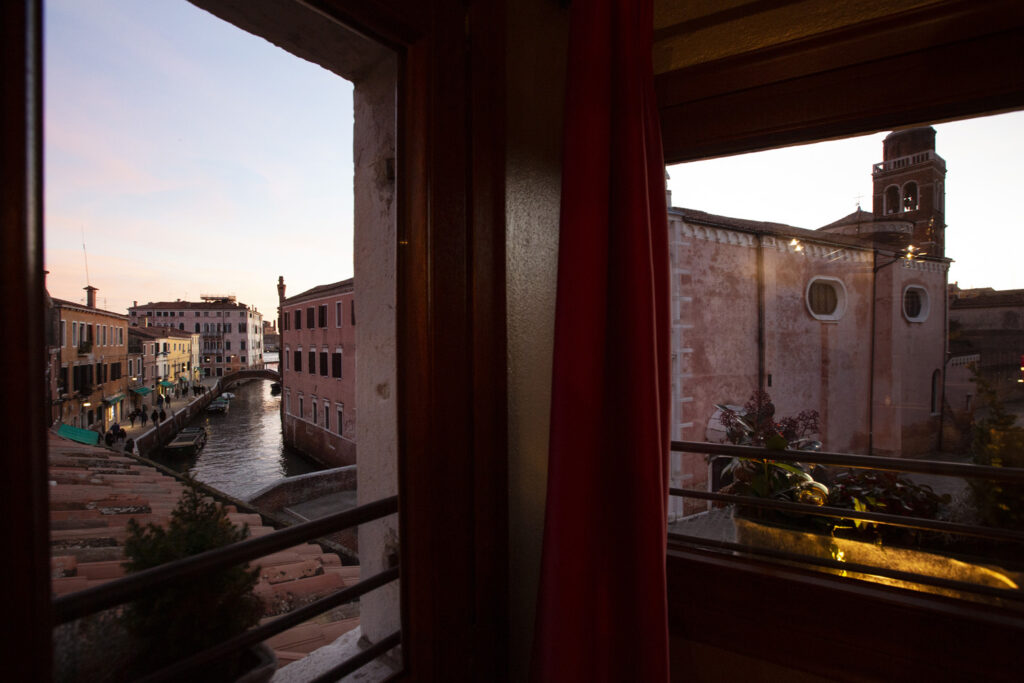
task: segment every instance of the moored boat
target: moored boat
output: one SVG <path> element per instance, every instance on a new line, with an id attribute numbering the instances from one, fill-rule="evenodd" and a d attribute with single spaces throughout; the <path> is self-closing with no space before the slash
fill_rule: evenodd
<path id="1" fill-rule="evenodd" d="M 226 413 L 228 409 L 229 403 L 228 399 L 218 398 L 210 402 L 206 409 L 207 412 L 220 413 Z"/>
<path id="2" fill-rule="evenodd" d="M 206 442 L 207 438 L 207 433 L 205 429 L 201 427 L 186 427 L 179 432 L 171 442 L 164 446 L 164 452 L 172 454 L 190 456 L 195 454 L 202 449 Z"/>

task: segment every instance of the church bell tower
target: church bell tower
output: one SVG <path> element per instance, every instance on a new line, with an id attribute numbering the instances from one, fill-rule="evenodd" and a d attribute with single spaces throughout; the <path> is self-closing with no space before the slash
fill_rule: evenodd
<path id="1" fill-rule="evenodd" d="M 931 126 L 893 132 L 883 140 L 883 161 L 873 166 L 873 212 L 877 220 L 888 218 L 908 221 L 914 225 L 910 242 L 918 252 L 937 257 L 944 257 L 944 203 L 946 167 L 945 161 L 935 152 L 935 131 Z"/>

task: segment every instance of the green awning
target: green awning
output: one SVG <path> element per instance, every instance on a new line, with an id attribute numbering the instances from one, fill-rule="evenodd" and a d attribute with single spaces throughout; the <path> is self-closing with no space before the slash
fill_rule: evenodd
<path id="1" fill-rule="evenodd" d="M 171 388 L 175 387 L 175 383 L 165 380 L 160 380 L 159 383 L 162 386 L 166 388 Z"/>
<path id="2" fill-rule="evenodd" d="M 125 393 L 119 393 L 108 397 L 105 397 L 103 400 L 104 402 L 110 404 L 116 404 L 125 398 Z"/>
<path id="3" fill-rule="evenodd" d="M 65 438 L 81 443 L 89 445 L 97 445 L 99 441 L 99 435 L 96 431 L 79 428 L 66 424 L 61 424 L 58 429 L 58 435 Z"/>
<path id="4" fill-rule="evenodd" d="M 137 394 L 141 396 L 145 396 L 153 391 L 151 388 L 144 386 L 143 387 L 133 388 L 132 391 Z"/>

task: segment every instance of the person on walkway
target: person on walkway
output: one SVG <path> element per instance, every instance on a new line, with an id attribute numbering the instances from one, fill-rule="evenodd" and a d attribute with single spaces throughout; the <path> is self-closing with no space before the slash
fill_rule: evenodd
<path id="1" fill-rule="evenodd" d="M 112 428 L 111 430 L 106 433 L 104 437 L 104 441 L 108 448 L 112 448 L 114 443 L 114 432 Z"/>
<path id="2" fill-rule="evenodd" d="M 160 409 L 159 417 L 161 422 L 165 421 L 166 419 L 166 414 L 163 408 Z"/>
<path id="3" fill-rule="evenodd" d="M 129 413 L 130 428 L 134 427 L 135 420 L 137 416 L 137 409 Z"/>
<path id="4" fill-rule="evenodd" d="M 128 438 L 125 442 L 124 447 L 124 452 L 129 453 L 134 453 L 135 442 L 132 438 Z"/>
<path id="5" fill-rule="evenodd" d="M 159 415 L 155 407 L 150 416 L 150 418 L 154 425 L 157 426 L 159 425 Z"/>
<path id="6" fill-rule="evenodd" d="M 139 410 L 139 415 L 142 427 L 146 427 L 148 417 L 146 412 L 144 408 Z"/>
<path id="7" fill-rule="evenodd" d="M 163 395 L 158 395 L 157 400 L 157 405 L 158 407 L 162 407 L 164 402 L 164 398 Z"/>

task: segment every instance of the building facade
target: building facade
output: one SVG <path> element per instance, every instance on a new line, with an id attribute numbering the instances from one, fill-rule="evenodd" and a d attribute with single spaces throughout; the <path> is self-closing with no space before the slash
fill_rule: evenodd
<path id="1" fill-rule="evenodd" d="M 316 287 L 285 299 L 285 285 L 281 277 L 278 284 L 280 307 L 281 360 L 279 366 L 282 378 L 282 421 L 285 444 L 331 466 L 356 464 L 355 372 L 356 368 L 354 286 L 352 279 Z"/>
<path id="2" fill-rule="evenodd" d="M 134 407 L 152 406 L 157 397 L 174 398 L 183 395 L 194 382 L 200 379 L 200 367 L 197 363 L 199 335 L 168 327 L 133 327 L 129 329 L 130 349 L 139 351 L 140 367 L 131 391 L 142 400 Z"/>
<path id="3" fill-rule="evenodd" d="M 125 401 L 128 384 L 127 365 L 127 338 L 128 320 L 127 316 L 96 308 L 96 287 L 85 287 L 88 301 L 84 305 L 56 298 L 52 299 L 58 327 L 59 367 L 53 401 L 55 421 L 83 428 L 93 427 L 107 429 L 113 422 L 122 420 L 125 413 Z"/>
<path id="4" fill-rule="evenodd" d="M 204 377 L 218 377 L 243 369 L 263 368 L 263 317 L 255 308 L 236 301 L 234 296 L 204 295 L 199 302 L 180 301 L 148 303 L 140 306 L 136 301 L 129 309 L 129 316 L 133 326 L 167 327 L 200 335 L 199 362 Z"/>
<path id="5" fill-rule="evenodd" d="M 929 128 L 892 133 L 884 142 L 884 161 L 873 168 L 877 214 L 859 210 L 817 230 L 715 215 L 677 207 L 668 211 L 672 276 L 672 439 L 687 441 L 723 441 L 720 406 L 742 407 L 756 390 L 767 391 L 776 407 L 776 419 L 814 410 L 819 414 L 817 435 L 826 451 L 910 456 L 939 448 L 946 347 L 945 292 L 949 261 L 943 255 L 942 198 L 933 195 L 942 185 L 945 166 L 934 150 L 934 131 Z M 710 475 L 704 459 L 673 454 L 671 478 L 675 486 L 705 485 Z M 683 511 L 681 501 L 674 499 L 675 515 Z"/>

